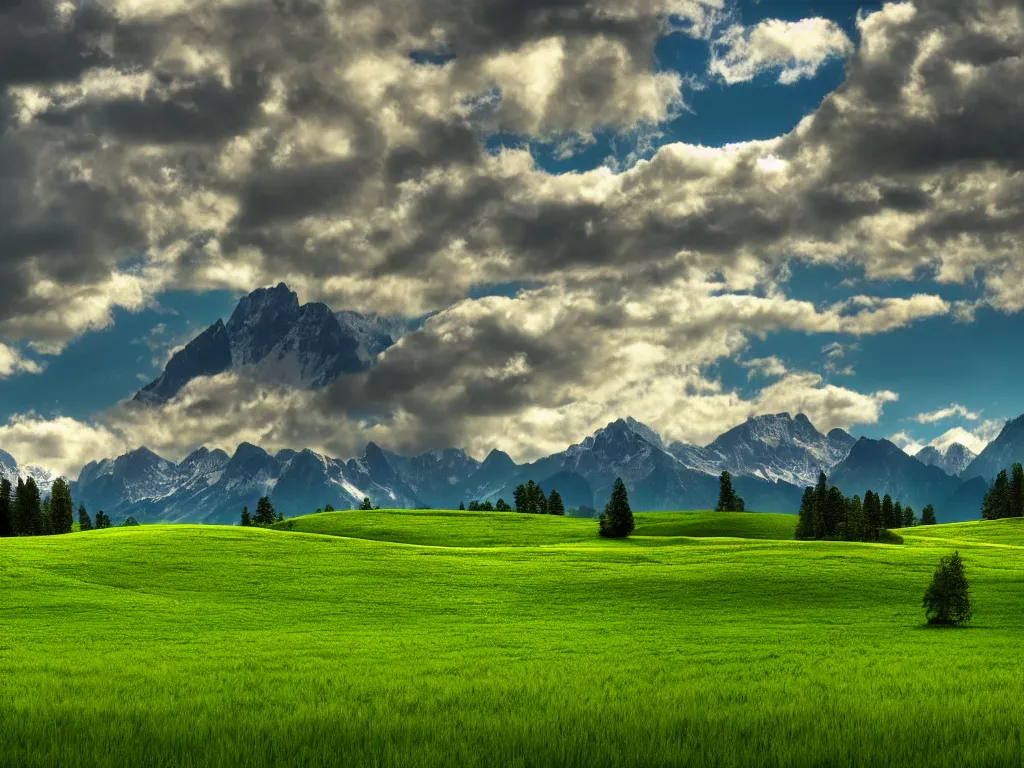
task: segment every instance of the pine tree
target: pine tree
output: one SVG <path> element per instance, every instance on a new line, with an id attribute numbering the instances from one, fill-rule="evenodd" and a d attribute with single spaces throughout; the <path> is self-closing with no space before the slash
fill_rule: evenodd
<path id="1" fill-rule="evenodd" d="M 735 507 L 735 493 L 732 486 L 731 474 L 727 471 L 722 471 L 720 478 L 720 492 L 715 512 L 725 512 L 734 511 Z"/>
<path id="2" fill-rule="evenodd" d="M 915 516 L 914 511 L 910 505 L 902 509 L 902 527 L 907 528 L 917 526 L 917 520 Z"/>
<path id="3" fill-rule="evenodd" d="M 17 536 L 35 536 L 42 535 L 44 531 L 44 526 L 40 493 L 34 479 L 30 477 L 23 481 L 19 478 L 15 500 L 13 504 L 14 509 L 15 531 Z"/>
<path id="4" fill-rule="evenodd" d="M 935 512 L 933 505 L 929 504 L 922 510 L 920 525 L 933 525 L 937 524 Z"/>
<path id="5" fill-rule="evenodd" d="M 521 513 L 527 512 L 527 495 L 526 486 L 523 484 L 518 484 L 514 491 L 514 499 L 515 511 Z"/>
<path id="6" fill-rule="evenodd" d="M 74 507 L 70 488 L 65 478 L 59 476 L 53 484 L 51 492 L 51 502 L 50 507 L 51 527 L 53 534 L 66 534 L 72 531 L 74 519 Z"/>
<path id="7" fill-rule="evenodd" d="M 815 487 L 807 487 L 804 492 L 799 511 L 795 537 L 798 539 L 814 539 L 814 534 L 813 521 L 815 502 Z"/>
<path id="8" fill-rule="evenodd" d="M 359 510 L 365 511 L 374 509 L 372 503 L 369 497 L 364 497 L 359 507 Z"/>
<path id="9" fill-rule="evenodd" d="M 87 531 L 92 530 L 93 526 L 92 521 L 84 504 L 81 504 L 78 510 L 79 527 L 80 531 Z"/>
<path id="10" fill-rule="evenodd" d="M 1024 516 L 1024 467 L 1020 462 L 1016 462 L 1012 465 L 1009 492 L 1009 499 L 1008 512 L 1010 517 L 1020 517 Z"/>
<path id="11" fill-rule="evenodd" d="M 887 529 L 891 529 L 899 526 L 895 518 L 893 501 L 889 494 L 885 494 L 882 499 L 881 506 L 882 528 Z"/>
<path id="12" fill-rule="evenodd" d="M 923 606 L 926 610 L 926 616 L 929 624 L 934 625 L 957 626 L 970 621 L 972 614 L 972 608 L 969 595 L 969 587 L 962 561 L 957 551 L 950 556 L 943 557 L 934 575 L 932 583 L 924 595 Z"/>
<path id="13" fill-rule="evenodd" d="M 52 496 L 46 496 L 41 507 L 41 520 L 42 522 L 41 535 L 51 535 L 54 533 L 52 524 L 51 505 Z"/>
<path id="14" fill-rule="evenodd" d="M 864 509 L 867 521 L 867 526 L 865 534 L 865 541 L 877 541 L 882 527 L 882 518 L 881 503 L 878 495 L 869 489 L 865 494 L 864 501 Z"/>
<path id="15" fill-rule="evenodd" d="M 324 506 L 323 511 L 326 512 L 332 512 L 336 511 L 334 507 L 329 503 L 328 503 Z"/>
<path id="16" fill-rule="evenodd" d="M 895 499 L 893 506 L 894 528 L 898 528 L 903 527 L 904 510 L 901 502 Z"/>
<path id="17" fill-rule="evenodd" d="M 0 537 L 10 537 L 14 535 L 12 500 L 12 486 L 10 482 L 7 478 L 0 478 Z"/>
<path id="18" fill-rule="evenodd" d="M 600 519 L 599 526 L 600 535 L 609 538 L 626 538 L 633 532 L 635 525 L 633 515 L 628 502 L 627 490 L 621 478 L 616 478 L 610 498 Z"/>
<path id="19" fill-rule="evenodd" d="M 96 513 L 94 523 L 96 529 L 103 529 L 111 527 L 111 521 L 108 515 L 107 516 L 103 510 L 98 510 Z"/>
<path id="20" fill-rule="evenodd" d="M 269 526 L 277 521 L 277 515 L 269 496 L 262 496 L 257 503 L 257 510 L 255 520 L 256 526 Z"/>
<path id="21" fill-rule="evenodd" d="M 994 485 L 985 494 L 982 505 L 982 518 L 989 520 L 1002 519 L 1008 516 L 1010 505 L 1010 487 L 1006 470 L 1001 470 L 997 475 Z"/>
<path id="22" fill-rule="evenodd" d="M 140 525 L 136 518 L 133 516 L 128 516 L 121 524 L 122 527 L 131 527 Z"/>
<path id="23" fill-rule="evenodd" d="M 458 511 L 466 511 L 465 503 L 461 501 L 458 509 L 460 510 Z"/>
<path id="24" fill-rule="evenodd" d="M 507 512 L 512 510 L 512 509 L 503 498 L 499 498 L 495 505 L 495 511 L 503 512 Z"/>
<path id="25" fill-rule="evenodd" d="M 538 493 L 539 489 L 536 483 L 531 478 L 526 485 L 526 505 L 525 512 L 535 514 L 539 512 Z"/>
<path id="26" fill-rule="evenodd" d="M 563 516 L 565 515 L 565 508 L 561 495 L 553 488 L 548 499 L 547 510 L 549 514 Z"/>
<path id="27" fill-rule="evenodd" d="M 814 505 L 812 513 L 812 522 L 813 538 L 818 539 L 823 539 L 826 533 L 825 512 L 825 507 L 828 493 L 827 478 L 824 472 L 820 472 L 818 482 L 815 488 L 814 497 Z"/>
<path id="28" fill-rule="evenodd" d="M 244 527 L 251 527 L 253 524 L 252 517 L 248 509 L 247 505 L 245 505 L 242 510 L 241 515 L 240 525 Z"/>
<path id="29" fill-rule="evenodd" d="M 862 501 L 859 495 L 855 495 L 848 503 L 847 519 L 843 531 L 843 538 L 848 541 L 865 541 L 867 537 L 868 524 L 867 519 Z"/>
<path id="30" fill-rule="evenodd" d="M 825 534 L 827 538 L 837 538 L 845 525 L 847 510 L 847 501 L 838 487 L 832 485 L 827 492 L 824 514 L 825 526 Z"/>

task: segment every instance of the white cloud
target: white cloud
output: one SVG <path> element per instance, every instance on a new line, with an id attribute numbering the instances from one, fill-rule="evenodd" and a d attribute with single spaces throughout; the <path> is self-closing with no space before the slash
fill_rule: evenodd
<path id="1" fill-rule="evenodd" d="M 854 50 L 853 44 L 839 26 L 830 20 L 822 18 L 808 18 L 795 22 L 789 22 L 776 19 L 765 20 L 752 27 L 730 26 L 714 41 L 712 58 L 709 64 L 709 73 L 721 77 L 728 85 L 748 81 L 765 72 L 778 72 L 778 83 L 793 84 L 801 79 L 814 77 L 821 66 L 833 59 L 846 57 Z"/>
<path id="2" fill-rule="evenodd" d="M 969 430 L 962 427 L 954 427 L 928 443 L 942 451 L 954 443 L 960 443 L 975 453 L 979 453 L 993 440 L 997 437 L 1005 422 L 997 420 L 986 420 L 976 428 Z"/>
<path id="3" fill-rule="evenodd" d="M 788 371 L 783 361 L 775 355 L 762 358 L 754 358 L 741 363 L 742 366 L 748 368 L 748 378 L 752 378 L 756 375 L 768 377 L 777 377 L 785 375 Z"/>
<path id="4" fill-rule="evenodd" d="M 906 453 L 912 456 L 917 454 L 925 445 L 914 438 L 907 431 L 903 431 L 890 435 L 887 439 L 897 445 Z"/>
<path id="5" fill-rule="evenodd" d="M 969 410 L 964 406 L 960 404 L 951 404 L 950 406 L 929 412 L 920 413 L 913 417 L 913 420 L 921 424 L 931 424 L 951 418 L 956 417 L 960 417 L 970 421 L 974 421 L 980 418 L 980 412 L 973 412 Z"/>
<path id="6" fill-rule="evenodd" d="M 0 380 L 23 373 L 32 374 L 41 374 L 45 369 L 45 364 L 24 357 L 18 349 L 0 343 Z"/>

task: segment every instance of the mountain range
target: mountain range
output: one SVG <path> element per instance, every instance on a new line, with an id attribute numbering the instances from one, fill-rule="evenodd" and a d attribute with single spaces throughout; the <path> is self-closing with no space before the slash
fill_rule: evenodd
<path id="1" fill-rule="evenodd" d="M 779 413 L 752 417 L 704 446 L 675 442 L 666 445 L 654 429 L 632 418 L 618 419 L 561 452 L 519 465 L 507 454 L 495 449 L 480 462 L 457 447 L 404 456 L 370 443 L 359 457 L 340 460 L 309 450 L 282 450 L 273 454 L 246 442 L 232 452 L 202 447 L 176 464 L 145 448 L 87 464 L 71 486 L 76 499 L 92 510 L 103 509 L 116 520 L 131 515 L 142 521 L 227 523 L 237 521 L 243 504 L 253 509 L 259 497 L 267 494 L 286 515 L 304 514 L 329 503 L 336 508 L 354 508 L 366 497 L 381 506 L 451 508 L 472 500 L 512 501 L 515 486 L 532 478 L 548 490 L 558 488 L 567 507 L 586 512 L 602 508 L 616 477 L 624 478 L 634 508 L 639 510 L 708 509 L 717 503 L 720 471 L 729 470 L 747 509 L 796 513 L 804 487 L 814 484 L 822 470 L 848 495 L 871 489 L 919 509 L 931 502 L 940 521 L 977 519 L 981 498 L 998 471 L 1024 458 L 1024 416 L 1007 423 L 1000 435 L 977 456 L 958 443 L 942 451 L 929 446 L 912 457 L 887 440 L 857 439 L 839 428 L 823 435 L 804 414 Z M 227 322 L 218 320 L 170 358 L 162 374 L 135 394 L 141 404 L 165 403 L 196 377 L 244 369 L 265 381 L 302 387 L 322 387 L 344 375 L 365 370 L 383 352 L 425 320 L 333 311 L 322 303 L 299 304 L 297 295 L 283 283 L 243 296 Z M 0 450 L 0 474 L 16 482 L 19 477 L 34 476 L 45 495 L 54 477 L 38 467 L 19 467 L 13 456 Z"/>

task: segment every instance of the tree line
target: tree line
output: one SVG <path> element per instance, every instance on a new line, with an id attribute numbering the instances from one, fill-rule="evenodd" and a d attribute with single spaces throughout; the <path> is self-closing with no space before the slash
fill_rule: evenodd
<path id="1" fill-rule="evenodd" d="M 848 498 L 834 485 L 829 487 L 825 473 L 821 472 L 816 486 L 806 488 L 802 498 L 796 531 L 796 539 L 822 539 L 869 542 L 882 540 L 886 530 L 917 525 L 930 525 L 936 523 L 934 507 L 930 504 L 923 509 L 919 520 L 916 516 L 913 509 L 893 500 L 889 494 L 882 496 L 870 490 L 866 492 L 863 499 L 858 495 Z"/>
<path id="2" fill-rule="evenodd" d="M 514 490 L 513 496 L 514 502 L 514 511 L 521 513 L 534 514 L 547 514 L 564 516 L 566 512 L 563 500 L 558 491 L 553 488 L 547 496 L 539 484 L 531 479 L 524 483 L 519 484 Z M 499 498 L 493 505 L 490 501 L 471 500 L 468 507 L 464 503 L 460 503 L 459 510 L 478 511 L 493 511 L 502 512 L 513 511 L 513 507 L 508 504 L 503 498 Z"/>
<path id="3" fill-rule="evenodd" d="M 19 478 L 15 487 L 7 478 L 0 479 L 0 537 L 56 535 L 71 533 L 73 529 L 75 509 L 69 484 L 62 476 L 55 481 L 48 496 L 44 499 L 34 478 L 30 477 L 26 479 Z M 94 521 L 83 504 L 77 510 L 80 531 L 111 527 L 111 519 L 101 510 L 97 512 Z M 137 524 L 132 517 L 123 524 Z"/>
<path id="4" fill-rule="evenodd" d="M 280 522 L 284 520 L 283 514 L 277 511 L 273 505 L 269 496 L 265 495 L 258 499 L 255 516 L 250 512 L 247 506 L 243 506 L 241 516 L 240 525 L 244 527 L 268 527 L 272 525 L 276 522 Z M 334 511 L 330 505 L 327 505 L 329 511 Z"/>
<path id="5" fill-rule="evenodd" d="M 1016 462 L 1012 466 L 1010 474 L 1004 469 L 997 474 L 994 484 L 984 495 L 981 508 L 981 517 L 985 520 L 993 520 L 1024 516 L 1024 468 L 1020 462 Z"/>

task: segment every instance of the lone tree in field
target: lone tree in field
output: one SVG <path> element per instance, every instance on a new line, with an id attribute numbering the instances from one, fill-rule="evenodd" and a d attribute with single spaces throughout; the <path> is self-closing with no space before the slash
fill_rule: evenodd
<path id="1" fill-rule="evenodd" d="M 240 526 L 245 527 L 251 527 L 253 524 L 252 517 L 248 509 L 247 505 L 244 505 L 241 514 Z"/>
<path id="2" fill-rule="evenodd" d="M 611 496 L 599 521 L 599 531 L 601 536 L 609 538 L 624 538 L 629 536 L 635 528 L 634 518 L 628 500 L 628 496 L 624 483 L 621 478 L 616 478 L 613 487 Z"/>
<path id="3" fill-rule="evenodd" d="M 269 496 L 262 496 L 257 503 L 257 511 L 254 523 L 258 526 L 271 526 L 277 519 L 277 515 Z"/>
<path id="4" fill-rule="evenodd" d="M 933 582 L 924 595 L 923 604 L 929 624 L 939 626 L 958 626 L 970 621 L 972 613 L 968 584 L 963 563 L 957 551 L 941 559 L 933 578 Z"/>
<path id="5" fill-rule="evenodd" d="M 364 498 L 359 507 L 359 510 L 364 511 L 372 510 L 373 506 L 371 501 L 369 497 L 364 497 Z"/>
<path id="6" fill-rule="evenodd" d="M 84 504 L 81 504 L 78 510 L 78 515 L 80 531 L 85 531 L 92 530 L 93 526 L 92 521 Z"/>
<path id="7" fill-rule="evenodd" d="M 0 480 L 0 537 L 10 537 L 14 535 L 12 513 L 12 487 L 10 481 L 5 477 Z"/>
<path id="8" fill-rule="evenodd" d="M 72 497 L 68 483 L 63 477 L 59 477 L 53 484 L 51 494 L 50 513 L 52 534 L 63 534 L 72 532 L 74 516 L 74 509 Z"/>
<path id="9" fill-rule="evenodd" d="M 548 514 L 555 515 L 564 516 L 566 512 L 563 501 L 557 490 L 552 489 L 549 496 L 547 504 L 547 510 Z"/>
<path id="10" fill-rule="evenodd" d="M 742 498 L 737 495 L 733 487 L 731 474 L 727 471 L 722 471 L 720 478 L 720 493 L 716 511 L 721 512 L 740 512 L 744 511 L 744 502 Z"/>
<path id="11" fill-rule="evenodd" d="M 933 525 L 937 524 L 934 506 L 929 504 L 923 508 L 920 523 L 922 525 Z"/>

